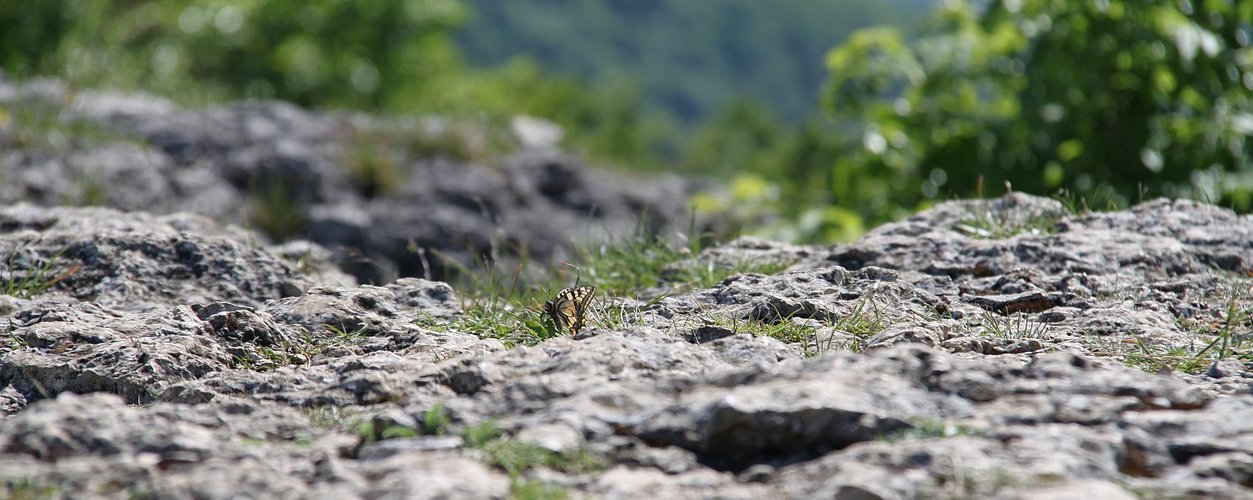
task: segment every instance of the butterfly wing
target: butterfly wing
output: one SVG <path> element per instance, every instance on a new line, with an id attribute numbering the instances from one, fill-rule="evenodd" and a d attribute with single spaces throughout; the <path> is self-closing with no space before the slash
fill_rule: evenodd
<path id="1" fill-rule="evenodd" d="M 573 334 L 577 334 L 585 324 L 587 308 L 595 294 L 596 290 L 594 286 L 584 285 L 574 288 L 562 289 L 553 299 L 545 303 L 546 310 L 553 320 L 558 329 L 567 329 Z"/>

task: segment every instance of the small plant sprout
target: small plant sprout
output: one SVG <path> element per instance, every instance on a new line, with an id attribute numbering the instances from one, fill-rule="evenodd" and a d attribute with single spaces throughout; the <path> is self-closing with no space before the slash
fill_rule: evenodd
<path id="1" fill-rule="evenodd" d="M 1048 324 L 1032 320 L 1025 314 L 1019 313 L 1006 318 L 985 310 L 980 321 L 984 334 L 994 337 L 1013 340 L 1034 339 L 1042 339 L 1047 337 Z"/>

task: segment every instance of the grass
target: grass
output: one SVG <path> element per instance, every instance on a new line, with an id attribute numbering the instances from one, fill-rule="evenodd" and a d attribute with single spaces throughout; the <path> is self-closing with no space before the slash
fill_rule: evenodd
<path id="1" fill-rule="evenodd" d="M 108 194 L 105 186 L 102 181 L 89 174 L 83 173 L 79 173 L 74 176 L 72 184 L 79 188 L 77 197 L 66 200 L 66 204 L 71 204 L 79 206 L 104 206 L 108 201 Z"/>
<path id="2" fill-rule="evenodd" d="M 33 262 L 26 266 L 25 272 L 20 272 L 15 268 L 22 267 L 22 263 L 18 262 L 18 252 L 11 253 L 6 263 L 5 273 L 0 276 L 0 294 L 7 295 L 23 299 L 31 299 L 46 292 L 55 285 L 77 271 L 77 266 L 72 267 L 69 271 L 58 275 L 53 275 L 51 271 L 61 255 L 58 254 L 46 260 L 36 258 Z"/>
<path id="3" fill-rule="evenodd" d="M 427 435 L 444 435 L 447 431 L 451 423 L 451 421 L 443 404 L 441 403 L 423 413 L 421 424 L 423 433 Z"/>
<path id="4" fill-rule="evenodd" d="M 315 343 L 324 349 L 330 347 L 348 346 L 359 344 L 364 338 L 368 325 L 363 325 L 355 330 L 349 330 L 345 325 L 336 325 L 328 323 L 324 323 L 320 326 L 331 335 Z"/>
<path id="5" fill-rule="evenodd" d="M 303 233 L 308 222 L 308 216 L 305 206 L 291 197 L 287 189 L 280 183 L 269 183 L 264 186 L 255 186 L 249 190 L 248 212 L 247 221 L 255 228 L 279 240 L 287 240 Z"/>
<path id="6" fill-rule="evenodd" d="M 1063 204 L 1069 213 L 1079 215 L 1088 214 L 1094 211 L 1093 207 L 1097 207 L 1095 211 L 1114 211 L 1126 208 L 1128 204 L 1125 198 L 1115 192 L 1113 188 L 1107 184 L 1100 184 L 1083 195 L 1064 189 L 1060 189 L 1050 197 Z M 1141 202 L 1146 193 L 1142 192 L 1138 194 Z"/>
<path id="7" fill-rule="evenodd" d="M 1022 234 L 1046 235 L 1057 233 L 1057 224 L 1065 215 L 1061 214 L 1037 213 L 1015 216 L 1013 211 L 1000 211 L 991 209 L 990 204 L 994 199 L 983 198 L 982 183 L 977 188 L 978 208 L 972 214 L 955 225 L 953 229 L 975 238 L 992 240 L 1003 239 Z M 1049 197 L 1062 204 L 1066 214 L 1083 215 L 1098 211 L 1113 211 L 1127 208 L 1130 201 L 1106 184 L 1101 184 L 1083 194 L 1061 188 Z M 1138 194 L 1139 201 L 1143 201 L 1146 194 L 1143 190 Z"/>
<path id="8" fill-rule="evenodd" d="M 1016 314 L 1011 317 L 1004 317 L 985 310 L 981 319 L 981 326 L 983 335 L 1012 340 L 1035 339 L 1043 339 L 1047 337 L 1048 331 L 1048 324 L 1032 320 L 1025 314 Z"/>
<path id="9" fill-rule="evenodd" d="M 321 405 L 323 406 L 302 407 L 301 411 L 309 422 L 316 427 L 324 429 L 336 429 L 341 430 L 349 428 L 355 420 L 357 415 L 362 410 L 352 407 L 345 407 L 330 405 Z"/>
<path id="10" fill-rule="evenodd" d="M 1164 346 L 1152 344 L 1138 337 L 1104 343 L 1105 351 L 1101 355 L 1120 358 L 1129 366 L 1153 373 L 1159 372 L 1165 369 L 1193 374 L 1201 372 L 1218 360 L 1231 359 L 1246 363 L 1253 362 L 1253 338 L 1249 332 L 1253 330 L 1253 306 L 1245 305 L 1252 301 L 1245 282 L 1243 286 L 1238 281 L 1232 283 L 1217 299 L 1224 304 L 1222 319 L 1218 321 L 1202 321 L 1180 318 L 1176 320 L 1181 330 L 1189 333 L 1192 340 L 1187 346 Z"/>
<path id="11" fill-rule="evenodd" d="M 519 478 L 511 481 L 510 490 L 510 497 L 517 500 L 561 500 L 568 497 L 566 491 L 560 487 L 539 481 Z"/>
<path id="12" fill-rule="evenodd" d="M 1233 283 L 1230 288 L 1223 321 L 1218 329 L 1214 334 L 1214 339 L 1204 348 L 1197 355 L 1203 355 L 1212 350 L 1215 357 L 1221 359 L 1232 357 L 1247 361 L 1253 360 L 1253 352 L 1248 349 L 1245 343 L 1251 341 L 1249 328 L 1253 326 L 1253 307 L 1245 308 L 1241 306 L 1241 301 L 1246 298 L 1244 288 L 1237 284 Z M 1239 331 L 1245 332 L 1240 335 Z"/>
<path id="13" fill-rule="evenodd" d="M 345 159 L 344 164 L 355 187 L 367 199 L 394 193 L 399 190 L 404 181 L 405 175 L 397 160 L 386 146 L 359 137 L 354 142 L 354 151 Z"/>
<path id="14" fill-rule="evenodd" d="M 320 335 L 306 331 L 301 332 L 298 341 L 284 342 L 276 346 L 268 346 L 249 344 L 240 345 L 232 355 L 235 367 L 247 370 L 264 372 L 274 370 L 280 366 L 305 364 L 329 348 L 359 345 L 364 339 L 368 326 L 364 325 L 355 330 L 349 330 L 342 325 L 325 323 L 320 325 L 324 332 Z"/>
<path id="15" fill-rule="evenodd" d="M 14 350 L 29 347 L 29 341 L 23 337 L 17 335 L 17 334 L 10 332 L 3 338 L 3 344 L 7 349 Z"/>
<path id="16" fill-rule="evenodd" d="M 358 419 L 351 426 L 352 433 L 357 435 L 359 439 L 359 444 L 365 444 L 390 439 L 416 438 L 422 435 L 421 430 L 406 426 L 393 424 L 384 426 L 380 425 L 373 419 Z"/>
<path id="17" fill-rule="evenodd" d="M 738 335 L 750 335 L 756 337 L 764 336 L 774 338 L 788 344 L 800 346 L 808 351 L 807 346 L 814 344 L 816 326 L 799 323 L 791 317 L 782 318 L 775 322 L 764 321 L 752 318 L 740 318 L 709 312 L 704 315 L 704 325 L 724 328 Z"/>
<path id="18" fill-rule="evenodd" d="M 551 294 L 544 287 L 528 290 L 521 290 L 516 283 L 507 285 L 498 281 L 495 273 L 489 272 L 470 279 L 471 283 L 460 296 L 463 314 L 454 320 L 444 321 L 428 318 L 417 320 L 415 324 L 432 330 L 469 332 L 485 339 L 499 339 L 509 348 L 521 345 L 532 345 L 564 334 L 546 317 L 542 305 Z M 597 300 L 593 301 L 589 308 L 595 307 Z"/>
<path id="19" fill-rule="evenodd" d="M 928 419 L 911 422 L 909 427 L 897 430 L 878 437 L 876 440 L 890 442 L 909 440 L 917 440 L 941 438 L 959 436 L 975 436 L 982 435 L 983 431 L 969 426 Z"/>
<path id="20" fill-rule="evenodd" d="M 842 315 L 829 323 L 833 331 L 827 340 L 815 339 L 812 351 L 815 355 L 831 351 L 836 347 L 834 344 L 836 332 L 845 332 L 854 336 L 856 340 L 852 344 L 847 346 L 849 350 L 860 353 L 863 349 L 865 340 L 881 332 L 887 327 L 888 323 L 871 296 L 867 295 L 861 297 L 851 311 L 847 314 Z"/>
<path id="21" fill-rule="evenodd" d="M 1043 235 L 1057 232 L 1056 224 L 1063 216 L 1058 214 L 1040 213 L 1034 213 L 1017 217 L 1015 212 L 1006 210 L 993 210 L 986 205 L 989 200 L 980 200 L 980 205 L 971 216 L 962 220 L 952 228 L 974 238 L 992 240 L 1003 239 L 1022 234 Z"/>
<path id="22" fill-rule="evenodd" d="M 366 198 L 373 198 L 398 192 L 407 180 L 409 173 L 408 165 L 419 160 L 436 157 L 446 157 L 463 162 L 482 160 L 489 156 L 488 145 L 476 146 L 476 142 L 489 142 L 472 140 L 474 127 L 462 124 L 430 126 L 408 123 L 386 125 L 367 125 L 354 129 L 342 137 L 340 142 L 343 152 L 342 163 L 358 192 Z"/>
<path id="23" fill-rule="evenodd" d="M 502 142 L 500 138 L 477 141 L 473 138 L 475 127 L 468 124 L 459 124 L 452 126 L 440 127 L 436 130 L 416 131 L 407 135 L 401 142 L 406 152 L 413 158 L 426 158 L 438 156 L 446 156 L 459 161 L 475 161 L 503 151 L 504 147 L 493 147 L 493 143 Z M 477 130 L 484 131 L 484 127 L 480 125 Z M 484 144 L 476 146 L 476 141 Z"/>
<path id="24" fill-rule="evenodd" d="M 583 448 L 571 451 L 555 452 L 533 444 L 516 440 L 508 436 L 490 420 L 464 429 L 462 435 L 467 447 L 479 450 L 483 453 L 488 464 L 507 473 L 515 481 L 531 469 L 543 467 L 569 474 L 583 474 L 595 472 L 604 468 L 604 462 Z"/>
<path id="25" fill-rule="evenodd" d="M 705 325 L 725 328 L 735 334 L 770 337 L 785 343 L 800 347 L 805 357 L 813 357 L 837 349 L 846 348 L 855 352 L 860 352 L 864 340 L 877 334 L 886 328 L 887 324 L 883 314 L 869 296 L 863 296 L 849 313 L 825 320 L 822 325 L 831 330 L 831 334 L 825 339 L 820 338 L 818 333 L 821 328 L 812 322 L 804 322 L 790 315 L 774 314 L 778 321 L 769 321 L 735 318 L 719 314 L 707 313 L 702 320 Z M 839 331 L 855 336 L 858 340 L 850 345 L 836 345 L 836 335 Z"/>
<path id="26" fill-rule="evenodd" d="M 712 260 L 701 262 L 693 257 L 704 249 L 701 242 L 705 239 L 691 230 L 686 238 L 676 244 L 653 234 L 642 228 L 638 228 L 631 236 L 599 245 L 584 245 L 575 252 L 581 270 L 602 289 L 618 295 L 634 294 L 641 290 L 665 284 L 676 291 L 710 287 L 735 274 L 753 273 L 774 274 L 787 268 L 793 262 L 744 260 L 732 263 L 719 263 Z"/>
<path id="27" fill-rule="evenodd" d="M 13 500 L 28 500 L 47 499 L 60 497 L 57 487 L 53 484 L 48 484 L 41 480 L 33 478 L 22 478 L 18 479 L 5 479 L 3 483 L 0 483 L 0 496 Z"/>
<path id="28" fill-rule="evenodd" d="M 61 152 L 73 149 L 76 144 L 96 144 L 110 142 L 120 142 L 143 143 L 138 138 L 121 134 L 110 128 L 92 121 L 71 117 L 61 104 L 44 102 L 36 99 L 0 104 L 0 127 L 6 122 L 11 126 L 12 133 L 8 136 L 10 140 L 9 144 L 0 143 L 20 150 L 47 152 Z"/>
<path id="29" fill-rule="evenodd" d="M 484 338 L 500 339 L 508 347 L 536 344 L 568 333 L 557 329 L 544 311 L 544 304 L 563 288 L 581 284 L 594 284 L 597 288 L 597 297 L 589 304 L 587 328 L 617 328 L 639 319 L 643 311 L 665 296 L 650 296 L 643 306 L 614 305 L 613 297 L 635 295 L 646 289 L 668 283 L 670 291 L 711 286 L 734 274 L 749 272 L 774 273 L 786 268 L 790 262 L 747 262 L 733 266 L 700 264 L 690 256 L 702 249 L 698 244 L 680 246 L 639 229 L 632 236 L 600 245 L 587 245 L 576 248 L 574 261 L 528 285 L 524 271 L 529 264 L 524 255 L 519 266 L 506 274 L 497 266 L 482 261 L 475 270 L 447 258 L 448 264 L 457 270 L 461 281 L 453 287 L 461 291 L 463 315 L 451 322 L 428 318 L 417 321 L 418 325 L 429 329 L 470 332 Z"/>

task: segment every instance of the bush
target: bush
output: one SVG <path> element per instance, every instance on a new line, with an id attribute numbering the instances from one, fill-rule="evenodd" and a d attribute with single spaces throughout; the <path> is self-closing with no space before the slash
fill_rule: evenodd
<path id="1" fill-rule="evenodd" d="M 966 1 L 946 2 L 931 22 L 929 33 L 911 44 L 891 29 L 863 30 L 829 53 L 828 66 L 832 76 L 824 104 L 836 120 L 856 126 L 861 147 L 851 149 L 831 166 L 835 178 L 862 179 L 862 185 L 887 185 L 881 189 L 861 189 L 835 201 L 842 206 L 863 206 L 866 197 L 884 196 L 905 207 L 941 195 L 971 195 L 982 186 L 1010 182 L 1016 190 L 1040 193 L 1062 190 L 1085 193 L 1107 183 L 1125 204 L 1148 194 L 1199 198 L 1247 211 L 1253 208 L 1253 179 L 1249 135 L 1253 133 L 1253 27 L 1253 2 L 1150 0 L 1131 2 L 1120 0 L 1016 0 L 991 2 L 981 9 Z"/>

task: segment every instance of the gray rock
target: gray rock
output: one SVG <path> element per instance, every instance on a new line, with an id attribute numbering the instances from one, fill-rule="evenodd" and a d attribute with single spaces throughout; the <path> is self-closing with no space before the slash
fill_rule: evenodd
<path id="1" fill-rule="evenodd" d="M 794 246 L 744 238 L 674 265 L 760 271 L 732 276 L 706 289 L 679 291 L 664 277 L 655 304 L 605 294 L 593 308 L 621 307 L 621 324 L 596 316 L 582 333 L 513 349 L 461 329 L 461 302 L 448 284 L 396 275 L 435 277 L 485 256 L 507 266 L 505 248 L 527 246 L 540 263 L 563 256 L 573 228 L 590 221 L 622 234 L 640 217 L 666 231 L 694 184 L 676 179 L 630 180 L 591 170 L 558 151 L 527 150 L 493 167 L 403 147 L 374 153 L 403 172 L 392 187 L 367 187 L 344 166 L 358 152 L 340 135 L 367 132 L 381 142 L 449 133 L 446 121 L 310 113 L 282 103 L 248 103 L 192 111 L 140 95 L 71 92 L 57 81 L 0 82 L 0 103 L 46 106 L 69 101 L 65 116 L 108 127 L 104 145 L 49 137 L 45 149 L 13 148 L 0 155 L 0 201 L 97 202 L 169 215 L 99 208 L 44 208 L 19 202 L 0 213 L 0 316 L 0 497 L 502 498 L 535 490 L 596 498 L 1058 498 L 1074 496 L 1253 497 L 1253 386 L 1248 355 L 1253 219 L 1200 203 L 1154 200 L 1125 211 L 1071 215 L 1056 201 L 1016 194 L 993 200 L 953 201 L 875 230 L 856 243 L 828 248 Z M 304 220 L 308 239 L 270 248 L 248 232 L 213 220 L 243 221 L 260 207 L 256 192 L 275 187 Z M 335 265 L 379 286 L 352 286 Z"/>
<path id="2" fill-rule="evenodd" d="M 267 300 L 296 295 L 315 282 L 289 264 L 258 247 L 246 232 L 230 227 L 221 227 L 202 217 L 182 213 L 159 217 L 141 213 L 124 213 L 108 209 L 41 208 L 24 203 L 0 209 L 0 261 L 6 278 L 39 277 L 48 289 L 43 295 L 90 301 L 113 308 L 129 310 L 147 310 L 181 304 L 227 301 L 253 306 Z"/>
<path id="3" fill-rule="evenodd" d="M 387 458 L 371 465 L 363 475 L 370 486 L 361 494 L 368 498 L 391 499 L 492 498 L 507 498 L 510 490 L 508 477 L 501 473 L 490 470 L 480 462 L 471 458 L 424 453 L 411 453 Z"/>
<path id="4" fill-rule="evenodd" d="M 576 243 L 583 243 L 589 223 L 613 236 L 624 236 L 641 227 L 663 234 L 687 229 L 686 199 L 697 190 L 715 187 L 669 176 L 647 179 L 590 170 L 581 160 L 553 149 L 561 131 L 523 120 L 514 127 L 523 148 L 516 154 L 486 166 L 463 158 L 486 155 L 486 145 L 475 146 L 471 136 L 488 134 L 433 118 L 383 118 L 345 113 L 317 113 L 279 102 L 249 102 L 195 109 L 181 108 L 160 97 L 103 91 L 76 91 L 55 80 L 0 83 L 0 106 L 30 108 L 53 117 L 54 132 L 32 129 L 29 133 L 47 137 L 48 147 L 34 147 L 0 134 L 0 149 L 13 152 L 0 157 L 0 202 L 28 201 L 42 205 L 79 204 L 166 213 L 184 211 L 265 229 L 275 240 L 302 236 L 335 251 L 335 261 L 363 283 L 383 284 L 404 276 L 445 279 L 488 258 L 507 266 L 523 248 L 529 261 L 554 264 Z M 54 128 L 63 122 L 102 132 L 83 137 Z M 381 171 L 371 182 L 369 170 Z M 698 231 L 711 227 L 702 219 Z"/>
<path id="5" fill-rule="evenodd" d="M 1026 500 L 1063 500 L 1084 497 L 1117 500 L 1133 500 L 1137 497 L 1127 490 L 1112 482 L 1099 480 L 1075 480 L 1059 486 L 1046 486 L 1025 491 L 1020 494 L 1009 496 Z"/>

